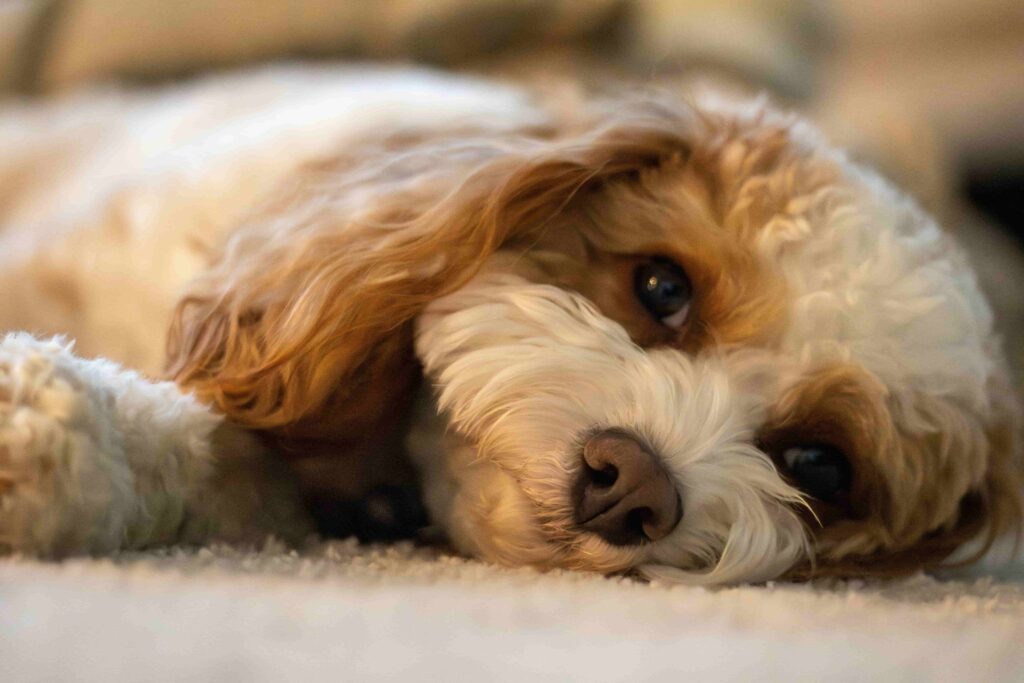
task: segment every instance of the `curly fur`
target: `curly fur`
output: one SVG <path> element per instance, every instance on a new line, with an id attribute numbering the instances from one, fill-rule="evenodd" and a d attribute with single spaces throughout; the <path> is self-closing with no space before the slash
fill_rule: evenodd
<path id="1" fill-rule="evenodd" d="M 222 425 L 223 420 L 169 382 L 153 383 L 106 360 L 84 360 L 73 355 L 71 345 L 58 339 L 38 340 L 22 332 L 0 338 L 0 548 L 47 557 L 86 553 L 103 554 L 118 550 L 217 539 L 258 542 L 270 533 L 283 534 L 294 542 L 309 528 L 287 476 L 250 435 Z"/>
<path id="2" fill-rule="evenodd" d="M 268 157 L 237 147 L 217 169 L 237 169 L 211 189 L 172 166 L 152 172 L 148 213 L 125 211 L 119 231 L 69 239 L 82 253 L 110 254 L 111 242 L 138 233 L 148 259 L 170 251 L 190 254 L 180 269 L 130 297 L 137 308 L 169 321 L 166 371 L 183 388 L 284 454 L 318 454 L 350 463 L 348 486 L 368 481 L 409 429 L 408 448 L 421 468 L 433 517 L 463 551 L 503 563 L 613 571 L 640 568 L 650 575 L 703 584 L 767 579 L 782 575 L 892 573 L 933 565 L 973 538 L 987 542 L 1019 522 L 1019 414 L 986 304 L 966 259 L 922 210 L 878 177 L 848 160 L 807 124 L 760 101 L 736 102 L 709 93 L 539 104 L 498 86 L 411 72 L 375 73 L 375 88 L 363 87 L 365 73 L 327 73 L 317 93 L 287 92 L 253 107 L 296 123 L 264 134 L 266 149 L 289 154 L 288 171 L 244 193 L 244 167 L 270 168 Z M 655 452 L 675 480 L 686 510 L 681 524 L 664 539 L 640 546 L 614 547 L 575 527 L 567 508 L 581 438 L 603 427 L 627 428 Z M 10 326 L 69 332 L 90 341 L 89 316 L 54 325 L 57 298 L 77 298 L 102 311 L 85 284 L 108 276 L 72 264 L 68 278 L 57 255 L 32 247 L 27 230 L 7 229 L 29 243 L 0 272 L 4 286 L 55 305 L 1 312 Z M 856 471 L 849 507 L 838 510 L 809 499 L 789 482 L 775 456 L 784 445 L 819 441 L 843 447 Z M 685 268 L 696 290 L 689 322 L 679 331 L 660 324 L 639 307 L 630 287 L 636 262 L 652 255 L 669 256 Z M 192 204 L 218 195 L 256 200 L 236 221 L 209 223 L 209 234 L 185 227 Z M 272 71 L 228 85 L 238 89 L 278 86 Z M 174 95 L 186 104 L 214 96 L 200 88 Z M 37 208 L 37 215 L 61 226 L 70 214 Z M 318 123 L 303 129 L 313 107 Z"/>

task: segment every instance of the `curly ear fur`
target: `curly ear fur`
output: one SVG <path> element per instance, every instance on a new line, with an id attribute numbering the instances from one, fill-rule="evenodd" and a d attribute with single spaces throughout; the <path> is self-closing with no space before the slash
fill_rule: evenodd
<path id="1" fill-rule="evenodd" d="M 980 482 L 959 501 L 958 513 L 949 525 L 931 531 L 906 548 L 864 555 L 849 555 L 838 559 L 826 558 L 821 563 L 798 566 L 787 574 L 788 578 L 799 580 L 828 577 L 870 577 L 885 578 L 903 576 L 920 570 L 953 569 L 972 564 L 982 558 L 1002 536 L 1009 535 L 1014 542 L 1012 557 L 1017 557 L 1022 529 L 1022 498 L 1024 445 L 1019 421 L 1020 409 L 1014 392 L 1002 378 L 997 378 L 993 390 L 993 414 L 984 435 L 984 475 Z"/>
<path id="2" fill-rule="evenodd" d="M 177 306 L 169 336 L 168 371 L 172 377 L 242 425 L 297 435 L 336 439 L 376 426 L 416 375 L 409 323 L 428 302 L 466 283 L 497 248 L 538 234 L 581 190 L 619 174 L 634 172 L 686 149 L 683 137 L 693 124 L 681 118 L 678 108 L 647 107 L 571 133 L 512 136 L 480 133 L 478 138 L 450 132 L 429 137 L 399 136 L 303 169 L 288 189 L 260 215 L 236 231 L 208 271 L 193 284 Z"/>

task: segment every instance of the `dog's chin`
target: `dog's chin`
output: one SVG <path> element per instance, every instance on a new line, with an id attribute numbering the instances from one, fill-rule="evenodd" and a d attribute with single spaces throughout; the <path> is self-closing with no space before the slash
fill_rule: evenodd
<path id="1" fill-rule="evenodd" d="M 437 404 L 420 408 L 409 449 L 423 471 L 426 501 L 435 521 L 462 552 L 500 563 L 616 572 L 634 568 L 653 576 L 699 585 L 775 578 L 808 555 L 808 537 L 793 508 L 801 502 L 800 494 L 780 478 L 769 458 L 752 445 L 746 392 L 736 390 L 718 360 L 694 361 L 675 351 L 644 351 L 633 344 L 621 326 L 600 315 L 586 300 L 572 292 L 503 277 L 486 277 L 434 304 L 420 320 L 416 349 L 436 393 Z M 616 546 L 576 525 L 571 493 L 581 471 L 578 443 L 584 434 L 617 428 L 642 437 L 667 471 L 682 501 L 682 521 L 657 541 Z"/>

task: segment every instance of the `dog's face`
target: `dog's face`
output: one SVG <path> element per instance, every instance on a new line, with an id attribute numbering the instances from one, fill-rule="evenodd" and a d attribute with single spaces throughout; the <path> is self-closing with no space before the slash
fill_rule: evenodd
<path id="1" fill-rule="evenodd" d="M 709 583 L 770 579 L 809 559 L 884 572 L 942 557 L 977 523 L 977 506 L 993 508 L 1009 428 L 988 308 L 967 265 L 930 219 L 874 176 L 861 172 L 798 125 L 742 110 L 702 112 L 702 128 L 690 152 L 593 188 L 570 203 L 544 231 L 495 254 L 473 282 L 430 305 L 419 320 L 417 351 L 434 386 L 446 429 L 440 439 L 415 431 L 411 443 L 425 467 L 428 503 L 461 550 L 501 562 L 612 571 L 641 566 L 652 575 Z"/>
<path id="2" fill-rule="evenodd" d="M 612 571 L 640 568 L 648 574 L 704 583 L 764 580 L 792 571 L 851 574 L 906 572 L 942 559 L 970 538 L 991 539 L 1018 514 L 1016 410 L 993 335 L 989 309 L 961 255 L 917 206 L 831 149 L 807 126 L 761 107 L 708 101 L 656 105 L 597 117 L 574 131 L 550 130 L 532 135 L 404 137 L 308 170 L 305 189 L 238 236 L 182 304 L 171 338 L 171 365 L 178 379 L 245 425 L 345 444 L 390 430 L 418 359 L 432 399 L 422 406 L 408 443 L 424 472 L 427 504 L 460 549 L 498 562 Z"/>

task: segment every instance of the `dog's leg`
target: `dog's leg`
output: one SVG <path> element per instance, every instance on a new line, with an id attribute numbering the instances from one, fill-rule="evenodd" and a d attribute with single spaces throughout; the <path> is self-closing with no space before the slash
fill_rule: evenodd
<path id="1" fill-rule="evenodd" d="M 41 341 L 21 332 L 0 337 L 0 550 L 44 557 L 108 553 L 118 550 L 181 542 L 194 543 L 217 539 L 257 543 L 271 533 L 290 541 L 300 540 L 311 529 L 290 474 L 251 434 L 227 424 L 170 382 L 152 382 L 105 360 L 85 360 L 72 355 L 69 346 L 56 340 Z"/>

